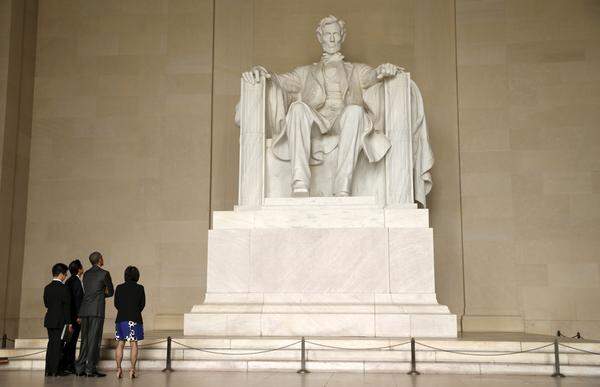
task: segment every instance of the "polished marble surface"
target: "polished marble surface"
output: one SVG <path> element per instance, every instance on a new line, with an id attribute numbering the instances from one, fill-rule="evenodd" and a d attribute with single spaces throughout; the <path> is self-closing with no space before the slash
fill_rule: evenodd
<path id="1" fill-rule="evenodd" d="M 176 372 L 169 374 L 152 371 L 140 371 L 138 379 L 132 381 L 128 379 L 118 380 L 110 373 L 107 378 L 96 379 L 77 378 L 72 376 L 60 378 L 45 378 L 42 372 L 5 371 L 0 373 L 0 386 L 26 386 L 31 387 L 51 385 L 72 386 L 126 386 L 136 384 L 142 384 L 146 387 L 162 386 L 160 387 L 193 385 L 199 387 L 360 387 L 430 387 L 476 387 L 480 386 L 491 387 L 525 386 L 536 387 L 567 387 L 571 386 L 582 387 L 600 386 L 600 378 L 591 378 L 569 377 L 560 380 L 544 376 L 474 376 L 452 375 L 422 375 L 415 377 L 400 374 L 314 373 L 306 375 L 300 375 L 293 373 L 253 373 L 231 372 Z"/>

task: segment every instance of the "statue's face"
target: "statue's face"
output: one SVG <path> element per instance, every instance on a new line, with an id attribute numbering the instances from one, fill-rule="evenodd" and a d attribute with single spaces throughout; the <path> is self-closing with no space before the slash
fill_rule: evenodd
<path id="1" fill-rule="evenodd" d="M 322 33 L 319 37 L 319 41 L 322 47 L 323 51 L 329 54 L 335 54 L 341 50 L 341 46 L 343 41 L 342 32 L 338 23 L 331 23 L 333 24 L 328 24 L 323 27 Z"/>

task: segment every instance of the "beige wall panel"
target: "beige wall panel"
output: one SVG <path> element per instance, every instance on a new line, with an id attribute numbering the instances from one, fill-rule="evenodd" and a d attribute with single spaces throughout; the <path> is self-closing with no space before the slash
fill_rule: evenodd
<path id="1" fill-rule="evenodd" d="M 597 47 L 600 43 L 600 10 L 596 1 L 477 1 L 457 0 L 457 30 L 461 168 L 463 207 L 467 324 L 477 330 L 503 329 L 507 318 L 520 319 L 526 332 L 552 334 L 558 329 L 568 333 L 578 331 L 592 338 L 600 334 L 598 314 L 585 311 L 600 310 L 598 297 L 600 282 L 599 277 L 600 198 L 594 190 L 595 174 L 599 167 L 600 141 L 597 131 L 599 103 Z"/>
<path id="2" fill-rule="evenodd" d="M 458 140 L 456 67 L 454 2 L 450 1 L 443 2 L 433 1 L 414 1 L 415 17 L 414 24 L 414 65 L 408 69 L 422 91 L 428 123 L 430 139 L 436 160 L 433 170 L 434 187 L 428 199 L 431 224 L 434 229 L 436 288 L 439 302 L 448 305 L 453 313 L 462 316 L 464 307 L 463 294 L 462 248 Z"/>
<path id="3" fill-rule="evenodd" d="M 5 153 L 4 148 L 6 129 L 5 123 L 6 119 L 8 78 L 9 74 L 9 57 L 12 1 L 10 0 L 1 0 L 0 3 L 0 182 L 4 181 L 6 183 L 0 183 L 0 193 L 6 190 L 8 192 L 6 185 L 10 179 L 5 176 L 9 173 L 5 169 L 2 162 Z M 10 231 L 12 226 L 12 222 L 6 220 L 9 216 L 12 206 L 12 201 L 9 195 L 3 194 L 0 197 L 0 214 L 2 215 L 0 223 L 0 246 L 2 249 L 2 254 L 0 254 L 0 282 L 4 283 L 7 279 L 8 267 L 8 254 L 5 254 L 10 242 Z M 6 304 L 7 300 L 6 295 L 7 291 L 6 286 L 0 286 L 0 325 L 5 332 L 6 328 Z"/>
<path id="4" fill-rule="evenodd" d="M 17 336 L 21 287 L 21 275 L 23 267 L 23 252 L 25 241 L 25 226 L 32 112 L 36 36 L 37 0 L 17 1 L 1 1 L 0 10 L 2 29 L 0 33 L 0 124 L 0 280 L 0 329 L 10 337 Z"/>
<path id="5" fill-rule="evenodd" d="M 94 1 L 80 2 L 44 2 L 40 8 L 31 162 L 27 244 L 25 254 L 25 267 L 35 267 L 30 280 L 25 274 L 21 304 L 21 335 L 39 335 L 44 332 L 40 320 L 44 311 L 40 301 L 42 287 L 49 279 L 48 271 L 52 263 L 80 258 L 88 268 L 87 255 L 96 248 L 106 256 L 106 269 L 112 272 L 115 283 L 122 282 L 123 270 L 129 263 L 139 267 L 148 302 L 143 316 L 147 329 L 154 330 L 156 321 L 169 321 L 158 325 L 163 329 L 181 329 L 181 315 L 202 297 L 205 285 L 206 239 L 209 218 L 212 30 L 212 0 L 187 2 L 160 0 L 148 2 Z M 116 315 L 111 300 L 107 309 L 109 319 Z M 111 332 L 112 321 L 104 327 Z"/>

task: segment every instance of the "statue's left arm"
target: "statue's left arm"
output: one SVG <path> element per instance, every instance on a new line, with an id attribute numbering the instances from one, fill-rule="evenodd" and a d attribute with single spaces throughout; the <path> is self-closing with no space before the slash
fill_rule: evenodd
<path id="1" fill-rule="evenodd" d="M 399 72 L 405 71 L 403 68 L 389 63 L 384 63 L 375 68 L 362 64 L 358 65 L 359 76 L 362 88 L 367 89 L 386 78 L 395 76 Z"/>

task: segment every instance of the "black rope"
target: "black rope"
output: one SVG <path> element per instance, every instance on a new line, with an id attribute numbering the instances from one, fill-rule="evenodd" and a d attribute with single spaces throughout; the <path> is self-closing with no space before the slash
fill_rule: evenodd
<path id="1" fill-rule="evenodd" d="M 164 340 L 159 340 L 155 342 L 149 343 L 139 344 L 138 347 L 139 348 L 145 347 L 152 346 L 166 342 L 167 342 L 167 339 L 162 339 Z"/>
<path id="2" fill-rule="evenodd" d="M 258 351 L 253 352 L 239 353 L 224 352 L 209 350 L 201 348 L 193 347 L 179 342 L 174 340 L 171 342 L 181 346 L 188 349 L 195 350 L 207 353 L 221 355 L 241 356 L 248 355 L 253 355 L 271 352 L 288 348 L 297 344 L 301 343 L 301 340 L 292 343 L 281 347 Z"/>
<path id="3" fill-rule="evenodd" d="M 600 355 L 600 353 L 598 352 L 589 351 L 584 349 L 573 347 L 560 343 L 559 342 L 559 346 L 560 346 L 574 350 L 590 354 L 596 355 Z"/>
<path id="4" fill-rule="evenodd" d="M 459 351 L 449 350 L 430 346 L 419 342 L 415 342 L 420 345 L 431 349 L 449 353 L 474 356 L 498 356 L 513 355 L 523 353 L 533 352 L 553 345 L 553 343 L 538 347 L 526 350 L 516 351 L 512 352 L 492 353 L 478 353 Z"/>
<path id="5" fill-rule="evenodd" d="M 167 341 L 167 339 L 162 339 L 164 340 L 159 340 L 155 342 L 149 343 L 139 344 L 138 347 L 139 348 L 151 346 L 163 343 Z M 101 344 L 100 349 L 114 349 L 117 347 L 112 344 L 108 344 L 110 345 L 102 345 Z"/>
<path id="6" fill-rule="evenodd" d="M 8 357 L 6 358 L 9 360 L 17 359 L 22 358 L 39 354 L 46 352 L 46 349 L 43 350 L 31 353 L 20 355 L 19 355 Z"/>
<path id="7" fill-rule="evenodd" d="M 408 344 L 410 344 L 410 341 L 405 342 L 397 344 L 380 347 L 364 348 L 353 348 L 341 347 L 323 344 L 311 341 L 306 341 L 306 343 L 309 343 L 318 346 L 326 348 L 345 350 L 377 350 L 390 349 L 395 347 L 402 346 Z"/>

